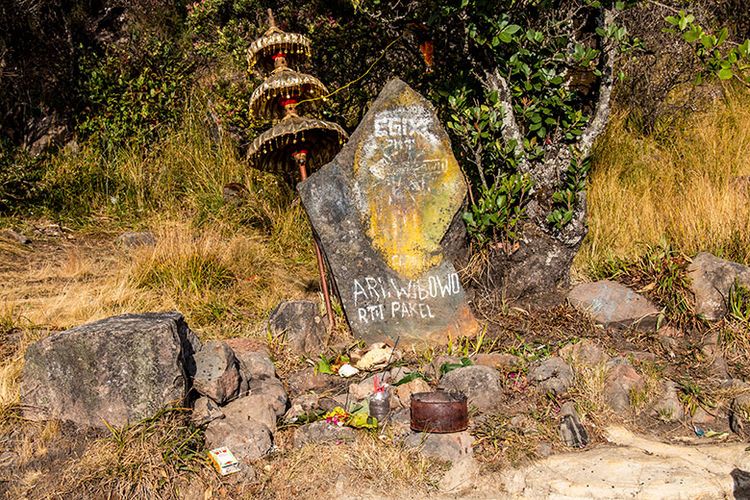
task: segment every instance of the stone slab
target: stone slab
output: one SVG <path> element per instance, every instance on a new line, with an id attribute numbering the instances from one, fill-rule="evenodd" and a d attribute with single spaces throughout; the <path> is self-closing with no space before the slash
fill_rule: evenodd
<path id="1" fill-rule="evenodd" d="M 370 342 L 399 337 L 406 343 L 436 343 L 463 335 L 473 335 L 479 328 L 467 303 L 464 291 L 453 263 L 446 257 L 443 241 L 450 227 L 458 218 L 468 188 L 451 150 L 448 137 L 429 103 L 402 81 L 395 79 L 386 85 L 349 141 L 333 161 L 298 185 L 300 196 L 321 243 L 348 321 L 355 335 Z"/>

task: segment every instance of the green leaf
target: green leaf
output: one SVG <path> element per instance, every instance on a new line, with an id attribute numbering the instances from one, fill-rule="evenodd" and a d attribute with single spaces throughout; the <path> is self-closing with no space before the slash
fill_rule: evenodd
<path id="1" fill-rule="evenodd" d="M 733 73 L 731 69 L 729 68 L 721 68 L 723 69 L 719 70 L 717 74 L 720 80 L 728 80 L 732 78 L 733 77 Z"/>
<path id="2" fill-rule="evenodd" d="M 426 380 L 425 376 L 420 372 L 416 371 L 410 373 L 406 375 L 398 381 L 393 384 L 395 386 L 399 386 L 410 382 L 414 380 L 419 379 Z"/>

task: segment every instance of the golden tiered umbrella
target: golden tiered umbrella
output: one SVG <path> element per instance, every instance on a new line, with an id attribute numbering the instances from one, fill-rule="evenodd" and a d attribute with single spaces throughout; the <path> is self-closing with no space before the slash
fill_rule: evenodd
<path id="1" fill-rule="evenodd" d="M 273 127 L 260 135 L 252 142 L 247 151 L 247 157 L 251 164 L 257 168 L 278 173 L 287 174 L 297 169 L 294 158 L 295 154 L 303 151 L 307 152 L 306 167 L 310 169 L 316 169 L 332 160 L 340 149 L 347 137 L 346 133 L 338 124 L 312 118 L 288 115 Z"/>
<path id="2" fill-rule="evenodd" d="M 297 114 L 311 111 L 328 92 L 325 86 L 316 78 L 310 75 L 294 71 L 288 68 L 280 68 L 255 89 L 250 98 L 249 107 L 252 114 L 270 119 L 279 119 L 285 116 L 286 112 L 284 104 L 286 100 L 294 99 L 302 102 L 294 107 Z"/>
<path id="3" fill-rule="evenodd" d="M 280 54 L 284 54 L 287 60 L 287 64 L 298 67 L 308 61 L 311 55 L 310 41 L 301 34 L 284 32 L 275 26 L 272 14 L 269 18 L 272 25 L 263 36 L 252 43 L 248 49 L 247 62 L 250 70 L 258 69 L 262 71 L 269 72 L 274 69 L 276 57 Z"/>
<path id="4" fill-rule="evenodd" d="M 314 118 L 299 116 L 300 111 L 310 111 L 318 101 L 327 95 L 327 89 L 316 77 L 291 70 L 287 64 L 298 66 L 309 60 L 311 53 L 309 40 L 301 34 L 286 33 L 276 27 L 272 14 L 269 9 L 270 29 L 260 38 L 252 43 L 248 51 L 248 62 L 250 69 L 258 68 L 271 75 L 252 93 L 249 105 L 252 114 L 270 120 L 281 118 L 272 128 L 261 134 L 251 143 L 247 151 L 247 160 L 257 168 L 285 174 L 290 180 L 295 177 L 294 172 L 298 170 L 301 180 L 307 179 L 308 168 L 318 168 L 332 160 L 348 137 L 345 131 L 337 124 Z M 334 320 L 326 277 L 323 255 L 316 239 L 315 247 L 322 288 L 330 327 Z"/>

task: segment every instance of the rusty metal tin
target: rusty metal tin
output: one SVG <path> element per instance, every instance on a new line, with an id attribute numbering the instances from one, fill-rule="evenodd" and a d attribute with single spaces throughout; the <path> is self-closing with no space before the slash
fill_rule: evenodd
<path id="1" fill-rule="evenodd" d="M 443 433 L 449 433 L 462 431 L 468 428 L 468 417 L 467 398 L 463 393 L 443 391 L 425 392 L 412 394 L 410 407 L 411 421 L 411 429 L 418 432 Z"/>

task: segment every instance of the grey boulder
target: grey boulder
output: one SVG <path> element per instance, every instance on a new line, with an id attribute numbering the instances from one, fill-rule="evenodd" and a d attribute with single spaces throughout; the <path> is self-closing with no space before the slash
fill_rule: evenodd
<path id="1" fill-rule="evenodd" d="M 449 372 L 442 377 L 439 384 L 440 389 L 464 393 L 467 397 L 469 407 L 473 407 L 482 413 L 491 410 L 498 404 L 503 392 L 498 371 L 486 366 L 475 365 L 455 369 Z"/>
<path id="2" fill-rule="evenodd" d="M 147 418 L 166 405 L 184 405 L 190 379 L 194 374 L 193 353 L 200 347 L 200 342 L 187 326 L 182 315 L 176 312 L 161 313 L 127 314 L 105 319 L 54 334 L 31 345 L 26 351 L 21 386 L 21 399 L 25 417 L 33 420 L 60 419 L 86 426 L 105 427 L 105 423 L 117 426 Z"/>
<path id="3" fill-rule="evenodd" d="M 607 280 L 578 284 L 572 288 L 568 295 L 568 300 L 573 307 L 582 312 L 591 315 L 595 321 L 609 327 L 634 327 L 647 330 L 655 328 L 660 311 L 650 300 L 619 283 Z"/>
<path id="4" fill-rule="evenodd" d="M 539 385 L 544 391 L 552 393 L 558 396 L 564 395 L 572 384 L 574 379 L 574 375 L 570 366 L 559 357 L 551 357 L 534 364 L 529 371 L 528 378 Z"/>
<path id="5" fill-rule="evenodd" d="M 688 276 L 691 281 L 691 290 L 695 296 L 696 313 L 702 315 L 709 320 L 717 320 L 723 317 L 727 311 L 727 303 L 731 289 L 735 281 L 746 286 L 750 286 L 750 268 L 736 263 L 721 259 L 709 253 L 698 253 L 688 267 Z"/>

